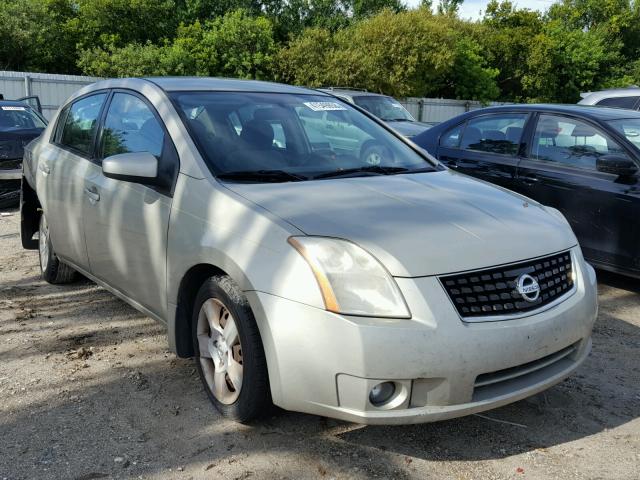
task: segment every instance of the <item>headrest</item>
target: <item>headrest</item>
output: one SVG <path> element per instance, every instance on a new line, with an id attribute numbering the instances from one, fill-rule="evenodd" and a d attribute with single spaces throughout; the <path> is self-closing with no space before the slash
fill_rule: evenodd
<path id="1" fill-rule="evenodd" d="M 248 122 L 243 126 L 240 138 L 246 142 L 251 148 L 259 150 L 267 150 L 273 146 L 274 132 L 269 122 L 262 120 L 255 119 Z"/>
<path id="2" fill-rule="evenodd" d="M 255 110 L 253 116 L 253 120 L 260 120 L 264 121 L 271 120 L 282 120 L 288 117 L 288 112 L 284 108 L 278 107 L 272 107 L 270 108 L 263 108 Z"/>
<path id="3" fill-rule="evenodd" d="M 461 148 L 466 148 L 471 145 L 476 144 L 480 142 L 482 138 L 482 132 L 478 128 L 470 126 L 466 126 L 468 127 L 464 130 L 463 137 Z"/>
<path id="4" fill-rule="evenodd" d="M 576 137 L 589 137 L 594 136 L 598 133 L 595 129 L 588 125 L 582 124 L 578 124 L 574 129 L 571 134 L 571 136 Z"/>
<path id="5" fill-rule="evenodd" d="M 485 130 L 482 135 L 483 135 L 484 139 L 492 141 L 502 141 L 506 139 L 506 137 L 504 133 L 499 130 Z"/>
<path id="6" fill-rule="evenodd" d="M 506 139 L 513 143 L 519 143 L 522 136 L 523 131 L 523 127 L 508 127 L 506 130 Z"/>
<path id="7" fill-rule="evenodd" d="M 537 128 L 536 135 L 541 138 L 555 138 L 560 134 L 561 129 L 557 120 L 550 118 L 543 118 L 539 123 Z"/>

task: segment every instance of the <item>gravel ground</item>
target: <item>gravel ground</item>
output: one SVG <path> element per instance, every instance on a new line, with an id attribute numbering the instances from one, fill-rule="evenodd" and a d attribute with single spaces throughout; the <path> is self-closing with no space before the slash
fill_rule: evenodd
<path id="1" fill-rule="evenodd" d="M 89 281 L 61 287 L 51 286 L 40 280 L 36 253 L 20 249 L 17 211 L 0 217 L 0 479 L 87 479 L 109 478 L 190 479 L 209 478 L 242 479 L 370 478 L 419 479 L 510 479 L 574 478 L 609 479 L 640 479 L 640 283 L 600 273 L 600 314 L 594 333 L 594 351 L 584 366 L 571 378 L 543 394 L 479 416 L 417 426 L 385 427 L 362 426 L 308 415 L 278 411 L 270 417 L 247 427 L 221 418 L 205 398 L 192 362 L 169 354 L 163 328 Z"/>

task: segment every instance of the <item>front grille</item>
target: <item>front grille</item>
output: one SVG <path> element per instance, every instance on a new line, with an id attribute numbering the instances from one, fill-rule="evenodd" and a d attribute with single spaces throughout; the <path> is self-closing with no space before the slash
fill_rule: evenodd
<path id="1" fill-rule="evenodd" d="M 14 159 L 4 160 L 0 159 L 0 170 L 11 170 L 20 169 L 21 167 L 22 159 Z"/>
<path id="2" fill-rule="evenodd" d="M 517 314 L 534 310 L 553 302 L 574 288 L 571 255 L 568 251 L 559 254 L 494 268 L 440 277 L 441 282 L 460 315 L 466 318 L 488 316 Z M 539 283 L 539 297 L 533 301 L 529 301 L 517 290 L 517 282 L 523 274 L 528 274 Z"/>

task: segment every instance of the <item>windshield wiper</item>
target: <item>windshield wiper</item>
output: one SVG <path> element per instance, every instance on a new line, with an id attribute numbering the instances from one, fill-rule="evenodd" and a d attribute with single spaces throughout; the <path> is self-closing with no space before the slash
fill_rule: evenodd
<path id="1" fill-rule="evenodd" d="M 271 183 L 308 180 L 308 177 L 307 177 L 282 170 L 253 170 L 251 171 L 236 171 L 224 172 L 217 175 L 217 178 L 224 180 L 232 180 L 258 182 Z"/>
<path id="2" fill-rule="evenodd" d="M 412 120 L 405 118 L 392 118 L 384 121 L 393 122 L 411 122 Z"/>
<path id="3" fill-rule="evenodd" d="M 408 172 L 410 169 L 403 167 L 397 167 L 373 165 L 346 169 L 323 173 L 315 176 L 314 175 L 313 179 L 331 178 L 344 176 L 355 175 L 362 173 L 370 173 L 380 175 L 388 175 Z"/>

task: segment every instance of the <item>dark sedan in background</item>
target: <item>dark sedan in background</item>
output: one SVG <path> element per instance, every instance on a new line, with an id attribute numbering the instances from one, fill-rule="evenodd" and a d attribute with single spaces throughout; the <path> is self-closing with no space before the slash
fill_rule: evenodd
<path id="1" fill-rule="evenodd" d="M 46 126 L 46 121 L 38 112 L 23 101 L 0 100 L 0 208 L 18 205 L 20 193 L 20 180 L 22 176 L 22 162 L 24 146 L 32 140 L 40 135 Z"/>
<path id="2" fill-rule="evenodd" d="M 640 113 L 628 110 L 598 107 L 551 105 L 511 105 L 483 109 L 467 113 L 440 124 L 413 138 L 414 142 L 435 156 L 448 167 L 523 194 L 543 204 L 557 208 L 566 216 L 581 244 L 585 257 L 597 267 L 640 278 Z"/>

